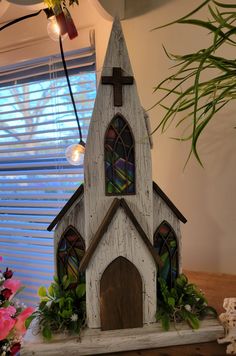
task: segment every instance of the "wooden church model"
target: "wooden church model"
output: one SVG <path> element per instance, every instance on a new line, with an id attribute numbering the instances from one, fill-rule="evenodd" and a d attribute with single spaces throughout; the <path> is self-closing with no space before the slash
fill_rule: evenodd
<path id="1" fill-rule="evenodd" d="M 140 102 L 124 38 L 119 20 L 115 20 L 112 29 L 88 134 L 84 165 L 85 175 L 84 184 L 80 186 L 48 228 L 51 231 L 55 225 L 55 264 L 58 275 L 71 274 L 76 278 L 86 275 L 86 304 L 87 324 L 89 328 L 99 328 L 107 330 L 135 328 L 155 322 L 157 299 L 157 278 L 159 274 L 171 285 L 181 269 L 181 242 L 180 221 L 185 223 L 186 219 L 152 179 L 151 152 L 147 120 Z"/>

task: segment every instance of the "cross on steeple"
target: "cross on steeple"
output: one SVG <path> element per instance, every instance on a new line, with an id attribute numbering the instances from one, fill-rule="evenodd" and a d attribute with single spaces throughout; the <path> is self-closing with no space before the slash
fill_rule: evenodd
<path id="1" fill-rule="evenodd" d="M 122 69 L 119 67 L 113 67 L 113 75 L 111 76 L 102 76 L 102 84 L 106 84 L 113 85 L 113 90 L 114 106 L 122 106 L 122 85 L 132 85 L 133 83 L 133 76 L 125 76 L 127 77 L 122 76 Z"/>

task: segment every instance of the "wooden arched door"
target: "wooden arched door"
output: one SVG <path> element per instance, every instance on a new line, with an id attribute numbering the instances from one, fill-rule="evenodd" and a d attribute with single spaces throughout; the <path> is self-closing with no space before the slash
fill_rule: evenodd
<path id="1" fill-rule="evenodd" d="M 136 267 L 124 257 L 118 257 L 107 267 L 102 276 L 100 284 L 100 305 L 101 327 L 102 330 L 109 330 L 142 327 L 143 325 L 143 308 L 142 285 L 142 279 Z"/>

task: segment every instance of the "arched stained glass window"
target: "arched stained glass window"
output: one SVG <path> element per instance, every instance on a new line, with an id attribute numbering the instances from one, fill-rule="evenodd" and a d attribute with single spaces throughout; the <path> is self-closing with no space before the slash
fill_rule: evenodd
<path id="1" fill-rule="evenodd" d="M 130 127 L 126 120 L 118 113 L 112 120 L 105 134 L 105 175 L 106 195 L 122 195 L 135 194 L 135 163 L 134 140 Z"/>
<path id="2" fill-rule="evenodd" d="M 79 274 L 79 270 L 78 272 L 80 262 L 85 252 L 85 244 L 83 239 L 77 230 L 73 227 L 69 227 L 65 232 L 62 237 L 60 241 L 58 246 L 57 257 L 57 268 L 59 280 L 61 281 L 64 275 L 70 276 L 76 282 L 81 281 L 79 282 L 84 282 L 84 274 Z"/>
<path id="3" fill-rule="evenodd" d="M 174 281 L 177 277 L 179 272 L 178 249 L 178 244 L 176 236 L 174 231 L 170 225 L 164 220 L 157 229 L 154 235 L 154 246 L 161 259 L 163 263 L 163 267 L 159 271 L 159 276 L 166 280 L 168 287 L 172 289 Z"/>

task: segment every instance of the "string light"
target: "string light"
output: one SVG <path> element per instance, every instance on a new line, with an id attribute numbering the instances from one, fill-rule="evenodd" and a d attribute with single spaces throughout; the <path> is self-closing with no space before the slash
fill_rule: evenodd
<path id="1" fill-rule="evenodd" d="M 54 41 L 59 41 L 59 36 L 61 35 L 63 41 L 68 35 L 66 33 L 62 35 L 60 27 L 52 9 L 50 8 L 45 8 L 44 11 L 47 17 L 48 22 L 47 27 L 47 31 L 50 38 Z"/>
<path id="2" fill-rule="evenodd" d="M 79 138 L 80 138 L 78 143 L 71 145 L 66 149 L 66 158 L 69 163 L 73 165 L 80 165 L 83 163 L 85 150 L 85 144 L 83 140 L 81 127 L 80 124 L 79 118 L 77 112 L 73 94 L 69 78 L 69 76 L 67 68 L 62 44 L 62 40 L 61 36 L 59 36 L 59 40 L 61 56 L 65 74 L 67 81 L 69 91 L 74 111 L 75 117 L 77 122 L 79 133 Z"/>

